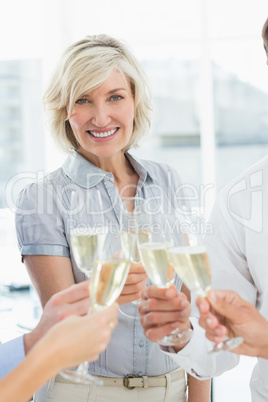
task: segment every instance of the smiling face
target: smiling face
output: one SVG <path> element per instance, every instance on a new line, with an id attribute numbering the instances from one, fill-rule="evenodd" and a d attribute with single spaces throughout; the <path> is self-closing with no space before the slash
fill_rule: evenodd
<path id="1" fill-rule="evenodd" d="M 79 144 L 78 152 L 91 162 L 97 165 L 99 158 L 107 158 L 119 155 L 122 156 L 122 151 L 128 143 L 131 137 L 133 129 L 134 111 L 134 101 L 129 80 L 118 71 L 114 71 L 111 75 L 101 86 L 91 91 L 85 93 L 77 99 L 69 117 L 69 122 L 75 136 Z"/>

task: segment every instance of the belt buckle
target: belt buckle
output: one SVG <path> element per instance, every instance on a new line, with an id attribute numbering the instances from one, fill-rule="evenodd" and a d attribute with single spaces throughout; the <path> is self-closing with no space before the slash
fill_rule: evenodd
<path id="1" fill-rule="evenodd" d="M 130 390 L 132 390 L 136 387 L 134 386 L 135 387 L 130 387 L 129 384 L 129 378 L 135 378 L 135 376 L 131 374 L 126 375 L 123 379 L 123 383 L 124 387 Z"/>

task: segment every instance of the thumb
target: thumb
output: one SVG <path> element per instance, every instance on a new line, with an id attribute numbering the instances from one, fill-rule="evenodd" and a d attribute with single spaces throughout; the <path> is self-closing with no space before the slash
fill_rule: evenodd
<path id="1" fill-rule="evenodd" d="M 224 317 L 234 319 L 240 315 L 239 311 L 239 307 L 241 308 L 243 304 L 241 299 L 239 295 L 232 291 L 218 290 L 213 290 L 208 293 L 207 297 L 212 306 L 215 311 Z"/>

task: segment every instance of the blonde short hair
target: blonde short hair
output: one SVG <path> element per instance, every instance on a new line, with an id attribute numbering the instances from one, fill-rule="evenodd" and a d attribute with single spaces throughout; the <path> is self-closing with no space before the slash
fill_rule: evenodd
<path id="1" fill-rule="evenodd" d="M 48 124 L 54 138 L 62 150 L 69 153 L 73 148 L 77 149 L 79 145 L 76 140 L 68 120 L 68 116 L 71 112 L 77 99 L 84 93 L 96 88 L 106 81 L 115 70 L 119 70 L 125 76 L 129 78 L 135 106 L 133 132 L 130 141 L 124 151 L 126 151 L 131 147 L 137 146 L 140 139 L 148 132 L 151 125 L 151 92 L 149 83 L 145 73 L 142 67 L 135 57 L 125 44 L 105 34 L 88 36 L 67 48 L 63 54 L 58 65 L 55 70 L 43 98 L 43 102 Z"/>
<path id="2" fill-rule="evenodd" d="M 266 52 L 267 58 L 267 62 L 268 60 L 268 18 L 267 18 L 264 24 L 262 31 L 262 35 L 264 48 Z"/>

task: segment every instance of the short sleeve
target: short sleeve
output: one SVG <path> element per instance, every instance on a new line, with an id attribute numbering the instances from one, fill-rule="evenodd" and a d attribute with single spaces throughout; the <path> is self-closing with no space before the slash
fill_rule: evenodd
<path id="1" fill-rule="evenodd" d="M 0 346 L 0 379 L 2 378 L 15 368 L 18 365 L 22 362 L 25 357 L 24 344 L 23 340 L 23 336 L 21 336 L 10 341 L 2 344 Z"/>
<path id="2" fill-rule="evenodd" d="M 64 207 L 62 202 L 57 195 L 55 187 L 51 182 L 39 181 L 41 182 L 31 184 L 21 191 L 18 197 L 16 205 L 16 229 L 18 244 L 22 256 L 27 255 L 48 255 L 70 257 L 69 248 L 65 233 L 65 225 L 66 213 L 64 213 Z"/>

